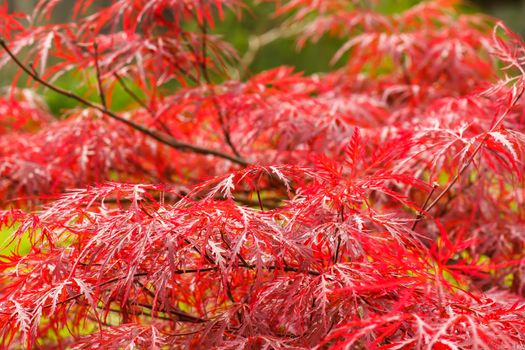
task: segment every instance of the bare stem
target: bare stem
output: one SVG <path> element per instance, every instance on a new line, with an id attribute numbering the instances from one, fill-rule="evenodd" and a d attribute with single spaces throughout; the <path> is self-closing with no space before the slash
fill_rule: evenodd
<path id="1" fill-rule="evenodd" d="M 427 196 L 427 197 L 421 208 L 421 209 L 418 213 L 411 229 L 414 231 L 418 223 L 423 217 L 426 210 L 427 209 L 425 209 L 433 194 L 438 186 L 437 182 L 436 184 L 435 182 L 432 187 L 432 189 Z"/>
<path id="2" fill-rule="evenodd" d="M 168 135 L 172 135 L 172 134 L 168 127 L 160 120 L 155 116 L 155 112 L 130 89 L 127 85 L 124 80 L 119 74 L 115 72 L 113 75 L 117 80 L 120 85 L 129 96 L 143 108 L 149 113 L 152 118 Z"/>
<path id="3" fill-rule="evenodd" d="M 99 94 L 100 100 L 102 105 L 106 110 L 107 108 L 107 104 L 105 94 L 103 89 L 101 75 L 99 63 L 98 44 L 96 40 L 95 40 L 93 44 L 94 54 L 95 67 L 96 71 L 96 76 Z"/>
<path id="4" fill-rule="evenodd" d="M 201 42 L 201 57 L 196 57 L 200 63 L 200 67 L 204 78 L 209 88 L 211 95 L 213 104 L 217 112 L 219 123 L 221 127 L 223 135 L 225 141 L 232 151 L 237 157 L 242 157 L 238 151 L 232 141 L 230 133 L 226 124 L 226 119 L 220 106 L 217 100 L 215 90 L 212 83 L 208 72 L 207 63 L 207 28 L 205 22 L 200 25 L 202 37 Z"/>
<path id="5" fill-rule="evenodd" d="M 264 208 L 260 193 L 261 192 L 257 189 L 256 193 L 257 195 L 258 201 L 261 211 L 264 211 Z"/>
<path id="6" fill-rule="evenodd" d="M 337 245 L 334 260 L 334 264 L 336 264 L 338 263 L 341 245 L 341 236 L 338 236 L 337 243 Z M 344 210 L 344 206 L 341 206 L 339 213 L 339 216 L 342 224 L 345 220 Z M 340 228 L 336 228 L 336 232 L 338 233 L 339 229 Z"/>
<path id="7" fill-rule="evenodd" d="M 123 79 L 119 74 L 115 72 L 113 75 L 124 90 L 131 98 L 143 108 L 148 111 L 149 114 L 153 116 L 155 114 L 153 110 L 129 88 Z"/>

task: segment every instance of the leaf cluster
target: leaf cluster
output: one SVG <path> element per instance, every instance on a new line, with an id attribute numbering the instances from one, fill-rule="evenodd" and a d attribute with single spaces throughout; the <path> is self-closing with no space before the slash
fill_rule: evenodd
<path id="1" fill-rule="evenodd" d="M 0 345 L 11 348 L 139 349 L 507 349 L 525 347 L 524 256 L 525 198 L 523 172 L 524 150 L 524 42 L 502 24 L 484 16 L 458 13 L 455 1 L 421 2 L 399 13 L 383 14 L 375 1 L 311 0 L 275 1 L 276 13 L 284 17 L 283 26 L 299 26 L 298 45 L 330 34 L 346 40 L 333 61 L 345 59 L 344 66 L 329 73 L 306 76 L 289 67 L 277 67 L 239 80 L 234 73 L 243 60 L 224 39 L 213 33 L 225 10 L 249 14 L 249 2 L 194 0 L 114 0 L 101 9 L 95 1 L 76 1 L 71 22 L 53 24 L 49 16 L 59 1 L 40 0 L 33 15 L 11 13 L 5 1 L 0 3 L 2 47 L 0 66 L 13 62 L 36 83 L 83 104 L 54 117 L 32 90 L 11 88 L 0 98 L 0 199 L 0 225 L 12 231 L 6 243 L 13 249 L 0 256 Z M 60 88 L 52 82 L 63 73 L 74 70 L 83 72 L 94 100 Z M 112 94 L 117 86 L 130 97 L 124 111 L 111 111 Z M 26 239 L 31 245 L 28 253 L 15 248 Z"/>

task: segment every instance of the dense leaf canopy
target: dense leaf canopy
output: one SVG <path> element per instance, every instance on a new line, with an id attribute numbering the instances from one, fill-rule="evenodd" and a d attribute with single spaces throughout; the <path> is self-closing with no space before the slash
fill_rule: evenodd
<path id="1" fill-rule="evenodd" d="M 378 1 L 322 0 L 274 1 L 276 15 L 282 26 L 254 40 L 251 49 L 293 32 L 299 46 L 333 35 L 344 43 L 332 59 L 343 67 L 324 74 L 306 75 L 284 66 L 251 75 L 245 60 L 214 29 L 225 16 L 254 16 L 250 2 L 235 0 L 113 0 L 106 8 L 90 0 L 75 1 L 70 22 L 54 23 L 49 18 L 59 1 L 40 0 L 32 15 L 11 12 L 6 1 L 0 1 L 1 66 L 11 66 L 30 78 L 25 89 L 14 83 L 0 98 L 0 223 L 9 236 L 0 263 L 0 335 L 2 348 L 146 349 L 516 349 L 525 347 L 525 185 L 523 175 L 525 45 L 503 24 L 483 15 L 458 12 L 456 0 L 424 1 L 398 13 L 383 13 Z M 54 116 L 33 88 L 34 84 L 56 92 L 80 105 Z M 88 92 L 82 95 L 59 87 L 55 81 L 65 74 L 79 75 Z M 123 108 L 114 109 L 115 94 L 126 94 L 128 102 Z"/>

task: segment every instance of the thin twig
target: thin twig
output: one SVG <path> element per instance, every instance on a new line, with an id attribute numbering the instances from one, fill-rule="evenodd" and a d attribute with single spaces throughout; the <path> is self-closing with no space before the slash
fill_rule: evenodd
<path id="1" fill-rule="evenodd" d="M 0 45 L 8 54 L 11 58 L 22 70 L 36 81 L 46 87 L 64 96 L 77 101 L 89 107 L 99 111 L 107 116 L 125 124 L 142 133 L 156 140 L 161 143 L 176 149 L 183 151 L 206 155 L 210 155 L 222 158 L 243 166 L 249 165 L 249 162 L 242 158 L 237 156 L 228 154 L 220 151 L 206 148 L 182 142 L 170 136 L 148 128 L 133 121 L 125 118 L 98 104 L 91 102 L 72 92 L 61 88 L 46 81 L 36 75 L 24 64 L 17 57 L 8 47 L 5 41 L 0 38 Z"/>
<path id="2" fill-rule="evenodd" d="M 54 303 L 48 304 L 41 306 L 41 309 L 46 309 L 58 306 L 69 302 L 79 298 L 80 297 L 85 295 L 84 291 L 79 293 L 75 294 L 61 301 Z M 97 285 L 98 288 L 118 281 L 126 278 L 129 276 L 123 276 L 121 277 L 116 277 L 109 280 L 103 282 Z M 147 276 L 147 273 L 137 273 L 132 277 L 135 278 L 145 276 Z M 35 310 L 31 310 L 28 312 L 32 312 Z"/>
<path id="3" fill-rule="evenodd" d="M 423 217 L 426 210 L 426 207 L 438 185 L 437 183 L 434 183 L 432 187 L 432 189 L 427 196 L 426 199 L 423 204 L 417 215 L 412 227 L 411 230 L 414 231 L 418 223 Z"/>
<path id="4" fill-rule="evenodd" d="M 258 201 L 261 211 L 264 211 L 264 208 L 260 193 L 259 189 L 257 189 L 256 192 L 258 200 Z"/>
<path id="5" fill-rule="evenodd" d="M 177 321 L 183 322 L 196 323 L 204 323 L 208 321 L 208 320 L 195 316 L 188 314 L 178 310 L 172 310 L 158 309 L 157 311 L 171 314 L 177 316 Z M 59 306 L 65 304 L 69 302 L 77 299 L 86 294 L 82 292 L 71 296 L 61 301 L 54 303 L 47 304 L 40 307 L 42 309 L 47 309 Z M 129 276 L 123 276 L 121 277 L 116 277 L 101 283 L 95 287 L 101 287 L 118 281 L 126 278 Z M 137 303 L 136 305 L 152 310 L 153 310 L 153 306 L 148 304 L 142 303 Z M 134 278 L 146 276 L 149 274 L 145 273 L 137 273 L 132 277 Z M 34 309 L 29 310 L 30 313 L 34 312 Z M 8 314 L 4 312 L 0 312 L 0 313 L 4 314 Z"/>
<path id="6" fill-rule="evenodd" d="M 221 231 L 221 238 L 226 245 L 229 251 L 230 250 L 231 250 L 231 243 L 222 230 Z M 243 264 L 247 266 L 249 265 L 247 261 L 244 259 L 240 253 L 239 251 L 237 254 L 237 256 Z"/>
<path id="7" fill-rule="evenodd" d="M 166 313 L 170 313 L 177 316 L 177 321 L 185 321 L 193 323 L 203 323 L 209 321 L 202 318 L 195 316 L 191 315 L 187 313 L 172 307 L 168 307 L 167 309 L 155 309 L 156 311 Z M 139 281 L 135 282 L 152 298 L 154 303 L 156 299 L 156 294 Z M 151 310 L 153 311 L 155 307 L 151 306 Z M 143 307 L 143 304 L 137 304 Z M 145 304 L 148 305 L 150 304 Z"/>
<path id="8" fill-rule="evenodd" d="M 230 133 L 226 125 L 226 120 L 222 110 L 217 100 L 216 94 L 210 77 L 208 72 L 207 63 L 207 28 L 205 23 L 200 24 L 202 37 L 201 42 L 201 57 L 195 57 L 200 63 L 200 67 L 204 78 L 207 83 L 209 89 L 211 94 L 212 102 L 217 112 L 218 117 L 219 121 L 225 141 L 232 151 L 237 157 L 242 157 L 238 151 L 232 141 Z"/>
<path id="9" fill-rule="evenodd" d="M 168 313 L 177 316 L 177 321 L 183 322 L 194 323 L 204 323 L 210 321 L 208 320 L 193 316 L 185 313 L 181 311 L 171 309 L 165 310 L 167 309 L 155 309 L 155 307 L 149 304 L 143 303 L 136 303 L 135 305 L 151 310 L 155 310 L 159 312 Z"/>
<path id="10" fill-rule="evenodd" d="M 138 95 L 133 92 L 127 85 L 121 76 L 116 72 L 113 75 L 126 93 L 137 103 L 146 110 L 147 110 L 149 114 L 153 116 L 155 114 L 153 110 L 141 99 L 140 99 Z"/>
<path id="11" fill-rule="evenodd" d="M 152 118 L 167 134 L 172 136 L 171 130 L 160 120 L 156 116 L 154 111 L 131 90 L 127 85 L 121 76 L 116 72 L 113 74 L 119 84 L 128 95 L 137 103 L 149 113 Z"/>
<path id="12" fill-rule="evenodd" d="M 340 250 L 341 244 L 341 236 L 338 236 L 337 243 L 336 251 L 334 259 L 334 264 L 337 264 L 339 259 Z M 344 223 L 345 221 L 344 210 L 344 206 L 341 206 L 341 208 L 339 212 L 341 223 Z M 337 234 L 339 232 L 339 228 L 337 226 L 336 230 Z"/>
<path id="13" fill-rule="evenodd" d="M 107 108 L 107 104 L 105 94 L 103 88 L 101 75 L 99 63 L 98 44 L 96 40 L 96 38 L 93 44 L 94 53 L 94 57 L 96 73 L 96 77 L 99 94 L 100 100 L 102 105 L 106 110 Z"/>
<path id="14" fill-rule="evenodd" d="M 461 167 L 459 171 L 447 186 L 425 209 L 423 210 L 427 212 L 433 208 L 447 192 L 451 189 L 473 161 L 475 157 L 487 140 L 489 136 L 489 133 L 493 132 L 501 123 L 505 118 L 521 97 L 525 90 L 522 88 L 521 90 L 512 101 L 511 103 L 503 113 L 496 121 L 490 129 L 485 134 L 483 138 L 479 143 L 465 163 Z M 414 222 L 414 225 L 417 225 L 417 222 L 423 218 L 421 217 Z"/>
<path id="15" fill-rule="evenodd" d="M 147 313 L 141 310 L 130 310 L 127 312 L 136 316 L 144 316 L 156 319 L 159 319 L 169 321 L 173 321 L 173 318 L 160 315 L 152 315 L 151 313 Z M 96 305 L 96 308 L 107 312 L 112 312 L 120 314 L 123 310 L 113 308 L 109 308 L 107 309 L 101 306 Z M 96 322 L 96 318 L 93 317 L 93 318 Z"/>

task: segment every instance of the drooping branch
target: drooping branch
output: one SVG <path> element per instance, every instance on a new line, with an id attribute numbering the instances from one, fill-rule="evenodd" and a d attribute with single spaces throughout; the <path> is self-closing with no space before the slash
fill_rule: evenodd
<path id="1" fill-rule="evenodd" d="M 205 155 L 210 155 L 225 159 L 237 164 L 244 166 L 249 165 L 249 162 L 242 158 L 237 156 L 228 154 L 220 151 L 207 148 L 183 142 L 163 133 L 148 128 L 131 120 L 127 119 L 96 103 L 90 101 L 70 91 L 66 90 L 46 81 L 32 71 L 28 66 L 21 62 L 19 58 L 11 51 L 4 40 L 0 38 L 0 45 L 15 63 L 19 67 L 34 80 L 53 91 L 78 102 L 84 105 L 99 111 L 104 114 L 113 119 L 119 121 L 167 146 L 186 152 L 190 152 Z"/>
<path id="2" fill-rule="evenodd" d="M 435 206 L 436 206 L 443 196 L 445 196 L 456 183 L 473 161 L 478 153 L 488 140 L 490 133 L 495 131 L 500 125 L 509 113 L 519 100 L 525 91 L 524 86 L 520 90 L 512 100 L 503 113 L 499 117 L 489 130 L 486 132 L 470 156 L 465 163 L 461 166 L 459 170 L 454 177 L 443 190 L 428 206 L 424 205 L 420 213 L 416 218 L 413 227 L 414 230 L 419 221 L 423 219 L 424 216 L 420 214 L 431 210 Z M 431 192 L 425 203 L 427 203 L 430 197 L 433 192 Z"/>
<path id="3" fill-rule="evenodd" d="M 208 85 L 210 91 L 213 104 L 217 112 L 219 123 L 221 127 L 224 139 L 226 143 L 237 157 L 241 157 L 241 156 L 231 139 L 230 131 L 229 131 L 223 111 L 217 100 L 217 97 L 210 77 L 208 72 L 207 61 L 207 28 L 205 22 L 200 25 L 201 29 L 201 54 L 199 58 L 194 49 L 194 53 L 196 58 L 200 64 L 202 75 Z"/>

